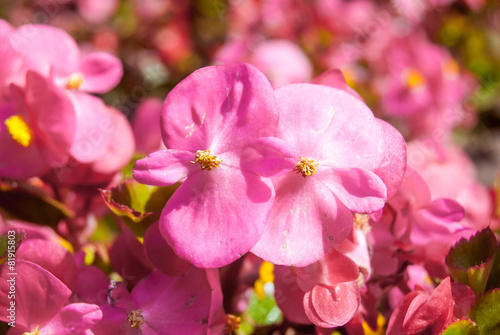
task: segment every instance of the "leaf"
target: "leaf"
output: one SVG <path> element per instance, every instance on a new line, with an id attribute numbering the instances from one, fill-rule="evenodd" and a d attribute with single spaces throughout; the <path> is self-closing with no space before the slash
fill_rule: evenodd
<path id="1" fill-rule="evenodd" d="M 22 182 L 6 181 L 0 180 L 0 213 L 6 217 L 28 222 L 55 227 L 61 220 L 73 217 L 74 213 L 67 207 L 54 199 L 41 188 L 31 185 L 26 182 Z"/>
<path id="2" fill-rule="evenodd" d="M 249 315 L 257 325 L 266 325 L 275 324 L 281 322 L 282 318 L 281 312 L 277 306 L 274 297 L 266 295 L 265 299 L 259 299 L 254 292 L 250 300 L 249 306 L 247 311 Z"/>
<path id="3" fill-rule="evenodd" d="M 480 334 L 500 334 L 500 289 L 496 289 L 488 292 L 479 298 L 471 309 L 469 316 L 473 321 L 475 321 L 480 331 Z"/>
<path id="4" fill-rule="evenodd" d="M 462 320 L 457 321 L 447 327 L 441 335 L 478 335 L 479 331 L 474 322 L 470 320 L 466 319 L 462 319 Z"/>
<path id="5" fill-rule="evenodd" d="M 146 229 L 159 219 L 163 208 L 168 200 L 174 192 L 178 185 L 166 187 L 152 187 L 138 183 L 132 179 L 126 179 L 119 185 L 109 190 L 100 189 L 101 194 L 106 204 L 111 210 L 116 215 L 126 224 L 137 237 L 144 237 Z"/>
<path id="6" fill-rule="evenodd" d="M 471 287 L 477 295 L 482 294 L 485 290 L 492 267 L 493 263 L 493 259 L 497 245 L 496 239 L 489 227 L 477 233 L 468 240 L 462 239 L 451 248 L 446 258 L 446 263 L 451 275 L 455 282 L 461 282 Z"/>

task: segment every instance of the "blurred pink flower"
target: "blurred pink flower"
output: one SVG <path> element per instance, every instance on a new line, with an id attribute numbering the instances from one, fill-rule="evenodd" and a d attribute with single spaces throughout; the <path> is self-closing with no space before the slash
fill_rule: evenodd
<path id="1" fill-rule="evenodd" d="M 151 97 L 143 100 L 139 105 L 136 110 L 132 120 L 132 124 L 136 145 L 136 151 L 147 154 L 161 149 L 163 145 L 160 126 L 160 116 L 162 109 L 162 101 L 158 98 Z"/>
<path id="2" fill-rule="evenodd" d="M 259 137 L 274 136 L 278 121 L 278 113 L 271 85 L 262 73 L 248 64 L 238 63 L 228 65 L 202 68 L 189 76 L 174 88 L 165 100 L 161 122 L 164 143 L 168 149 L 156 152 L 136 162 L 133 174 L 135 179 L 142 183 L 160 186 L 170 185 L 179 181 L 185 180 L 165 206 L 160 221 L 160 231 L 177 255 L 200 267 L 219 267 L 230 263 L 249 251 L 258 240 L 264 230 L 274 197 L 274 190 L 270 181 L 254 172 L 254 162 L 243 161 L 240 156 L 243 148 Z"/>
<path id="3" fill-rule="evenodd" d="M 20 335 L 26 332 L 36 332 L 40 335 L 65 334 L 84 335 L 88 334 L 88 330 L 96 324 L 102 317 L 102 313 L 97 305 L 82 303 L 76 303 L 65 305 L 71 294 L 71 290 L 52 274 L 38 265 L 28 261 L 18 260 L 15 265 L 17 274 L 15 283 L 16 289 L 15 309 L 16 307 L 15 327 L 11 327 L 8 332 L 9 335 Z M 5 262 L 0 268 L 0 293 L 0 305 L 3 310 L 7 310 L 12 300 L 7 297 L 9 291 L 8 282 L 10 270 Z M 6 313 L 2 313 L 0 320 L 4 322 L 10 322 Z"/>
<path id="4" fill-rule="evenodd" d="M 50 168 L 64 165 L 68 160 L 75 136 L 76 118 L 74 107 L 64 91 L 57 87 L 49 80 L 30 70 L 26 74 L 26 86 L 24 90 L 16 86 L 11 86 L 11 98 L 0 107 L 0 176 L 5 178 L 24 179 L 46 173 Z"/>

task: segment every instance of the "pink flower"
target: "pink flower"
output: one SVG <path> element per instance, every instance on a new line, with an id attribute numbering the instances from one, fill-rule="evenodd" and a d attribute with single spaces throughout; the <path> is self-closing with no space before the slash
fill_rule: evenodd
<path id="1" fill-rule="evenodd" d="M 209 327 L 218 325 L 220 313 L 222 300 L 217 298 L 213 293 L 220 293 L 220 285 L 217 281 L 213 281 L 211 277 L 218 278 L 217 269 L 203 270 L 192 267 L 183 277 L 169 277 L 158 271 L 153 271 L 151 275 L 135 286 L 132 291 L 128 292 L 125 285 L 120 282 L 113 285 L 109 292 L 109 304 L 102 306 L 103 320 L 91 329 L 97 335 L 150 334 L 203 334 L 210 333 Z M 219 305 L 212 303 L 217 301 Z"/>
<path id="2" fill-rule="evenodd" d="M 15 86 L 11 86 L 11 99 L 0 107 L 0 176 L 6 178 L 23 179 L 47 173 L 50 168 L 64 165 L 68 160 L 75 136 L 76 120 L 75 111 L 71 102 L 62 90 L 46 79 L 34 72 L 28 71 L 26 75 L 26 87 L 24 91 Z"/>
<path id="3" fill-rule="evenodd" d="M 360 303 L 360 295 L 358 285 L 356 281 L 359 275 L 357 265 L 348 257 L 334 249 L 324 258 L 317 262 L 301 268 L 277 266 L 275 270 L 275 293 L 277 303 L 286 318 L 295 323 L 304 324 L 312 323 L 323 328 L 331 328 L 341 326 L 348 322 L 355 315 Z"/>
<path id="4" fill-rule="evenodd" d="M 162 108 L 162 101 L 158 98 L 145 98 L 139 105 L 132 119 L 132 124 L 136 145 L 136 150 L 141 153 L 147 154 L 161 149 L 163 144 L 159 122 Z"/>
<path id="5" fill-rule="evenodd" d="M 121 79 L 123 70 L 120 61 L 114 56 L 101 52 L 94 52 L 86 55 L 82 55 L 78 46 L 71 36 L 64 31 L 50 26 L 38 25 L 24 25 L 11 32 L 8 37 L 12 52 L 0 56 L 9 58 L 14 55 L 22 60 L 22 65 L 12 70 L 12 81 L 23 86 L 26 71 L 33 70 L 44 76 L 52 78 L 57 85 L 70 89 L 77 89 L 94 93 L 105 93 L 117 85 Z"/>
<path id="6" fill-rule="evenodd" d="M 71 294 L 71 290 L 52 274 L 39 266 L 28 261 L 18 260 L 16 264 L 16 294 L 15 305 L 16 311 L 15 326 L 9 329 L 8 335 L 18 335 L 38 331 L 38 335 L 67 334 L 83 335 L 88 334 L 88 330 L 102 318 L 102 313 L 98 306 L 84 303 L 75 303 L 64 306 Z M 6 263 L 0 266 L 0 293 L 0 305 L 3 310 L 7 310 L 10 306 L 11 299 L 6 295 L 10 288 L 8 280 L 10 271 Z M 6 313 L 2 313 L 1 321 L 10 322 Z"/>
<path id="7" fill-rule="evenodd" d="M 249 251 L 259 239 L 265 227 L 274 197 L 274 191 L 270 181 L 254 172 L 254 162 L 241 160 L 241 149 L 260 137 L 274 135 L 277 127 L 278 114 L 271 86 L 263 74 L 250 65 L 239 63 L 224 66 L 206 67 L 193 73 L 173 89 L 165 100 L 161 124 L 164 143 L 168 149 L 153 153 L 136 163 L 133 174 L 135 179 L 141 183 L 164 186 L 183 180 L 183 183 L 166 204 L 160 220 L 160 231 L 177 255 L 200 267 L 219 267 L 230 263 Z"/>
<path id="8" fill-rule="evenodd" d="M 305 266 L 322 258 L 335 246 L 342 242 L 352 230 L 352 213 L 371 213 L 384 206 L 388 188 L 392 189 L 401 180 L 405 167 L 405 145 L 401 135 L 387 124 L 377 121 L 366 105 L 346 92 L 324 86 L 308 84 L 295 84 L 282 87 L 275 91 L 280 109 L 280 120 L 277 136 L 283 140 L 270 139 L 262 140 L 261 145 L 274 146 L 272 150 L 281 152 L 282 158 L 281 165 L 262 167 L 261 172 L 265 175 L 280 175 L 272 179 L 276 192 L 276 199 L 269 218 L 269 223 L 262 237 L 251 251 L 260 257 L 275 264 Z M 386 127 L 392 128 L 387 133 L 395 134 L 394 146 L 385 140 Z M 403 160 L 386 161 L 386 157 L 402 156 Z"/>
<path id="9" fill-rule="evenodd" d="M 398 334 L 419 334 L 423 333 L 438 334 L 453 322 L 467 316 L 469 310 L 475 300 L 475 296 L 472 290 L 463 284 L 450 283 L 450 278 L 446 277 L 439 285 L 431 295 L 430 295 L 421 288 L 417 286 L 415 291 L 409 293 L 401 300 L 391 316 L 388 324 L 387 335 Z"/>

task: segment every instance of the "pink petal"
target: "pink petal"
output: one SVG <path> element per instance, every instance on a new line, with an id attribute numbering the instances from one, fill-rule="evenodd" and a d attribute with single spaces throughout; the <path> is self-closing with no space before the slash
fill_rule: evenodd
<path id="1" fill-rule="evenodd" d="M 241 156 L 241 168 L 246 171 L 255 173 L 265 177 L 279 176 L 294 169 L 296 163 L 293 151 L 287 143 L 280 139 L 272 137 L 264 137 L 256 140 L 243 149 Z"/>
<path id="2" fill-rule="evenodd" d="M 20 27 L 9 37 L 12 45 L 25 59 L 27 67 L 47 77 L 52 70 L 58 77 L 66 77 L 76 72 L 81 55 L 78 46 L 71 36 L 63 30 L 46 25 L 38 25 L 28 24 Z"/>
<path id="3" fill-rule="evenodd" d="M 253 253 L 262 258 L 275 264 L 299 266 L 306 266 L 322 258 L 335 246 L 346 238 L 352 228 L 353 221 L 352 214 L 335 196 L 327 187 L 312 176 L 304 178 L 299 174 L 289 173 L 283 176 L 274 179 L 273 183 L 276 190 L 276 198 L 269 217 L 269 222 L 260 240 L 252 249 Z"/>
<path id="4" fill-rule="evenodd" d="M 301 267 L 295 268 L 297 277 L 297 283 L 303 291 L 308 291 L 318 284 L 333 286 L 339 283 L 353 281 L 357 279 L 359 275 L 359 270 L 357 265 L 351 259 L 335 249 L 334 249 L 322 259 L 305 267 Z"/>
<path id="5" fill-rule="evenodd" d="M 101 119 L 100 128 L 104 134 L 108 134 L 109 136 L 105 149 L 97 160 L 92 163 L 92 171 L 102 174 L 113 174 L 125 167 L 129 163 L 133 156 L 135 149 L 135 144 L 131 126 L 126 116 L 115 108 L 107 107 L 107 117 L 102 120 Z"/>
<path id="6" fill-rule="evenodd" d="M 59 313 L 44 326 L 40 330 L 40 335 L 50 335 L 54 334 L 63 335 L 86 335 L 85 331 L 89 329 L 102 319 L 102 312 L 99 307 L 100 306 L 90 304 L 80 303 L 74 303 L 64 307 Z"/>
<path id="7" fill-rule="evenodd" d="M 209 328 L 206 335 L 216 335 L 224 331 L 226 324 L 226 315 L 224 311 L 223 304 L 223 296 L 221 286 L 220 278 L 218 269 L 206 269 L 205 271 L 209 284 L 211 288 L 211 296 L 210 315 L 208 321 Z"/>
<path id="8" fill-rule="evenodd" d="M 183 274 L 191 267 L 190 263 L 178 257 L 160 234 L 159 223 L 156 222 L 148 228 L 145 234 L 143 243 L 146 256 L 157 269 L 169 276 L 179 276 Z"/>
<path id="9" fill-rule="evenodd" d="M 171 197 L 163 211 L 160 220 L 160 230 L 167 241 L 178 255 L 199 267 L 212 268 L 226 265 L 239 258 L 253 247 L 263 232 L 274 197 L 274 192 L 270 181 L 228 166 L 220 166 L 212 171 L 202 170 L 191 175 Z"/>
<path id="10" fill-rule="evenodd" d="M 353 318 L 360 304 L 360 295 L 358 285 L 354 280 L 349 282 L 340 283 L 332 287 L 324 285 L 317 285 L 310 291 L 306 292 L 304 299 L 304 309 L 307 316 L 315 325 L 326 328 L 338 327 L 344 325 Z"/>
<path id="11" fill-rule="evenodd" d="M 30 239 L 22 242 L 16 254 L 17 258 L 22 260 L 29 261 L 40 266 L 55 276 L 71 289 L 75 282 L 77 274 L 77 270 L 75 262 L 70 252 L 59 244 L 48 240 L 36 239 Z"/>
<path id="12" fill-rule="evenodd" d="M 40 147 L 47 162 L 52 165 L 60 165 L 65 164 L 68 158 L 69 151 L 74 141 L 76 129 L 76 118 L 74 109 L 71 102 L 63 90 L 55 86 L 52 82 L 32 71 L 28 71 L 26 82 L 26 102 L 30 115 L 30 125 L 35 127 L 35 133 L 36 141 L 40 143 Z"/>
<path id="13" fill-rule="evenodd" d="M 340 70 L 336 69 L 332 69 L 324 72 L 311 80 L 311 83 L 314 84 L 329 86 L 333 88 L 339 89 L 345 91 L 347 90 L 347 86 L 344 75 Z"/>
<path id="14" fill-rule="evenodd" d="M 406 326 L 405 321 L 408 317 L 412 315 L 409 311 L 410 306 L 412 306 L 412 310 L 414 310 L 422 305 L 427 301 L 428 295 L 426 292 L 416 290 L 409 293 L 400 300 L 397 306 L 394 310 L 388 322 L 387 331 L 387 335 L 393 335 L 406 334 Z"/>
<path id="15" fill-rule="evenodd" d="M 156 270 L 145 280 L 134 287 L 132 294 L 136 303 L 136 306 L 142 310 L 145 321 L 145 330 L 141 329 L 144 334 L 155 334 L 158 332 L 165 334 L 202 334 L 206 332 L 207 325 L 210 315 L 212 291 L 205 270 L 192 267 L 184 276 L 178 277 L 169 277 Z"/>
<path id="16" fill-rule="evenodd" d="M 358 213 L 372 213 L 382 208 L 385 204 L 387 192 L 386 187 L 382 180 L 374 172 L 354 168 L 349 169 L 331 169 L 327 171 L 322 170 L 317 173 L 317 177 L 335 194 L 344 205 L 352 211 Z"/>
<path id="17" fill-rule="evenodd" d="M 169 186 L 187 177 L 188 173 L 194 173 L 195 171 L 199 171 L 200 167 L 196 164 L 192 164 L 191 161 L 194 161 L 196 156 L 193 152 L 181 150 L 160 150 L 150 154 L 145 158 L 136 161 L 133 171 L 133 176 L 139 183 L 160 186 Z"/>
<path id="18" fill-rule="evenodd" d="M 297 279 L 294 273 L 294 268 L 282 266 L 275 266 L 274 275 L 275 273 L 275 298 L 278 305 L 286 319 L 298 324 L 311 324 L 311 322 L 304 311 L 303 303 L 305 292 L 301 290 L 297 283 Z"/>
<path id="19" fill-rule="evenodd" d="M 113 16 L 118 7 L 118 0 L 104 0 L 106 1 L 98 0 L 77 0 L 77 4 L 80 15 L 88 22 L 92 24 L 98 24 L 103 22 L 107 20 Z"/>
<path id="20" fill-rule="evenodd" d="M 280 111 L 280 117 L 277 137 L 284 139 L 295 150 L 297 162 L 300 156 L 309 159 L 313 159 L 319 164 L 318 171 L 325 167 L 346 168 L 358 168 L 370 170 L 377 168 L 383 160 L 385 148 L 381 130 L 372 113 L 365 104 L 343 91 L 326 86 L 310 84 L 291 84 L 283 87 L 275 91 Z"/>
<path id="21" fill-rule="evenodd" d="M 106 119 L 109 119 L 106 107 L 101 99 L 81 92 L 67 92 L 73 104 L 76 114 L 76 128 L 75 139 L 70 152 L 73 158 L 82 163 L 89 163 L 97 159 L 103 152 L 110 138 L 110 134 L 106 128 Z"/>
<path id="22" fill-rule="evenodd" d="M 6 104 L 0 107 L 0 176 L 13 179 L 24 179 L 40 175 L 46 172 L 50 167 L 45 161 L 42 155 L 41 151 L 36 142 L 33 142 L 29 147 L 24 147 L 15 142 L 5 126 L 5 121 L 7 118 L 17 114 L 12 105 L 10 104 Z"/>
<path id="23" fill-rule="evenodd" d="M 0 305 L 3 311 L 6 311 L 10 306 L 11 299 L 7 298 L 10 287 L 8 280 L 15 276 L 15 297 L 16 319 L 16 326 L 33 329 L 38 325 L 43 325 L 56 315 L 66 302 L 71 294 L 71 290 L 66 287 L 62 282 L 50 273 L 34 263 L 20 260 L 16 260 L 15 271 L 16 275 L 11 275 L 12 272 L 5 262 L 0 268 Z M 6 313 L 0 314 L 0 321 L 9 322 Z"/>
<path id="24" fill-rule="evenodd" d="M 132 119 L 132 123 L 136 144 L 136 150 L 142 153 L 147 154 L 159 150 L 162 145 L 161 131 L 159 122 L 163 101 L 155 97 L 150 97 L 143 100 L 139 105 Z"/>
<path id="25" fill-rule="evenodd" d="M 207 67 L 197 70 L 172 89 L 164 103 L 161 122 L 163 138 L 166 148 L 193 151 L 211 149 L 214 154 L 220 154 L 225 152 L 239 149 L 255 139 L 261 137 L 274 136 L 277 128 L 278 118 L 277 108 L 271 85 L 264 75 L 253 66 L 243 63 L 235 63 L 227 65 Z"/>
<path id="26" fill-rule="evenodd" d="M 109 277 L 100 269 L 94 266 L 84 266 L 83 268 L 79 269 L 77 278 L 74 286 L 73 287 L 73 292 L 78 295 L 81 301 L 87 303 L 92 304 L 103 305 L 107 303 L 107 294 L 110 281 Z"/>
<path id="27" fill-rule="evenodd" d="M 401 186 L 406 169 L 407 156 L 406 143 L 401 133 L 388 123 L 380 119 L 376 119 L 381 128 L 385 143 L 385 156 L 379 167 L 374 171 L 384 182 L 387 187 L 387 199 L 391 198 L 398 190 Z"/>
<path id="28" fill-rule="evenodd" d="M 114 56 L 103 52 L 95 52 L 87 55 L 82 59 L 80 66 L 80 71 L 83 77 L 83 82 L 80 88 L 81 90 L 93 93 L 105 93 L 117 86 L 120 81 L 123 74 L 123 68 L 120 60 Z"/>

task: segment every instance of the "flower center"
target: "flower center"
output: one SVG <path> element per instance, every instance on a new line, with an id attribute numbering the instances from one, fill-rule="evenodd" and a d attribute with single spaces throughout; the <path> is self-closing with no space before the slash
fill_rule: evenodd
<path id="1" fill-rule="evenodd" d="M 451 79 L 456 79 L 458 76 L 460 72 L 460 68 L 458 64 L 455 60 L 451 59 L 450 59 L 443 64 L 443 71 L 446 78 Z"/>
<path id="2" fill-rule="evenodd" d="M 83 78 L 82 74 L 78 73 L 74 73 L 67 78 L 67 83 L 66 87 L 69 89 L 75 90 L 79 88 L 83 83 Z"/>
<path id="3" fill-rule="evenodd" d="M 313 175 L 317 172 L 316 168 L 319 164 L 320 163 L 315 163 L 314 159 L 310 159 L 304 158 L 301 155 L 301 160 L 297 163 L 293 170 L 294 171 L 298 173 L 302 173 L 302 175 L 305 179 L 306 176 Z"/>
<path id="4" fill-rule="evenodd" d="M 191 163 L 199 163 L 201 166 L 202 170 L 206 170 L 210 171 L 219 166 L 219 164 L 224 160 L 217 160 L 217 158 L 215 155 L 211 155 L 209 150 L 201 151 L 203 150 L 198 150 L 195 157 L 196 159 L 195 161 L 191 161 Z"/>
<path id="5" fill-rule="evenodd" d="M 127 319 L 130 323 L 132 328 L 138 328 L 145 323 L 145 320 L 142 314 L 142 310 L 138 309 L 139 310 L 131 311 L 129 314 L 127 318 Z"/>
<path id="6" fill-rule="evenodd" d="M 231 334 L 235 331 L 240 327 L 241 319 L 241 317 L 230 314 L 226 314 L 226 323 L 224 333 L 227 334 Z"/>
<path id="7" fill-rule="evenodd" d="M 408 88 L 413 89 L 417 89 L 425 85 L 425 79 L 420 72 L 414 69 L 411 69 L 407 70 L 404 76 L 404 79 L 406 84 Z"/>
<path id="8" fill-rule="evenodd" d="M 354 228 L 360 230 L 361 230 L 366 234 L 370 233 L 371 228 L 369 224 L 369 215 L 365 214 L 354 213 Z"/>
<path id="9" fill-rule="evenodd" d="M 24 335 L 38 335 L 39 333 L 39 326 L 37 325 L 34 331 L 30 332 L 26 332 L 22 334 Z"/>
<path id="10" fill-rule="evenodd" d="M 33 139 L 33 134 L 31 129 L 26 121 L 23 116 L 19 115 L 15 115 L 6 119 L 4 122 L 6 126 L 9 133 L 15 141 L 19 144 L 24 147 L 28 147 L 31 143 Z"/>

